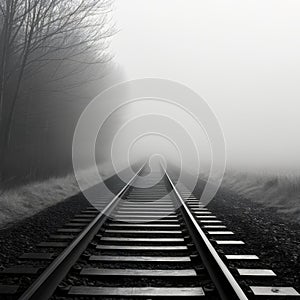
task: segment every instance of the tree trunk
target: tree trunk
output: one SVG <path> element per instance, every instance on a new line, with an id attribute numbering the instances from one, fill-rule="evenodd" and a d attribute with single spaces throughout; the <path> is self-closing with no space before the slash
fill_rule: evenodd
<path id="1" fill-rule="evenodd" d="M 1 148 L 2 148 L 0 160 L 1 172 L 1 179 L 3 176 L 3 166 L 9 150 L 9 148 L 13 126 L 15 113 L 17 101 L 25 69 L 28 53 L 26 49 L 25 52 L 24 56 L 22 60 L 22 64 L 20 72 L 18 78 L 15 91 L 8 113 L 7 118 L 3 127 L 3 143 Z"/>

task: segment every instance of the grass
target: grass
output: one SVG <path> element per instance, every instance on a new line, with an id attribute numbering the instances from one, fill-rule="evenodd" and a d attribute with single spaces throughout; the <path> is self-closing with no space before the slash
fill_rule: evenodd
<path id="1" fill-rule="evenodd" d="M 0 192 L 0 228 L 7 227 L 15 222 L 35 214 L 40 211 L 61 201 L 75 194 L 79 191 L 76 181 L 73 175 L 68 175 L 68 176 L 56 178 L 51 178 L 44 181 L 31 183 L 12 189 Z"/>
<path id="2" fill-rule="evenodd" d="M 0 228 L 8 227 L 12 224 L 35 214 L 46 208 L 54 205 L 71 196 L 77 194 L 80 190 L 74 175 L 70 174 L 63 177 L 55 177 L 47 180 L 30 183 L 12 189 L 0 191 Z M 90 169 L 81 170 L 81 183 L 84 189 L 86 189 L 98 183 L 99 183 L 99 178 L 94 176 L 90 171 Z M 106 179 L 112 175 L 107 166 L 104 164 L 98 169 L 101 169 L 101 173 L 102 179 Z"/>
<path id="3" fill-rule="evenodd" d="M 228 171 L 224 176 L 222 185 L 255 202 L 260 203 L 268 207 L 276 208 L 277 212 L 297 222 L 300 222 L 300 175 L 286 175 L 282 174 L 278 175 L 274 175 L 254 173 L 241 173 L 233 171 Z"/>

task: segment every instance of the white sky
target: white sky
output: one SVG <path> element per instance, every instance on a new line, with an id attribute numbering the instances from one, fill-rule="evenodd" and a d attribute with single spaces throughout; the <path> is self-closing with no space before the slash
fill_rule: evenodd
<path id="1" fill-rule="evenodd" d="M 150 77 L 157 77 L 178 81 L 193 89 L 205 99 L 214 110 L 223 128 L 226 138 L 228 162 L 229 166 L 237 164 L 258 167 L 262 169 L 283 167 L 285 169 L 300 169 L 300 143 L 299 139 L 300 119 L 300 0 L 294 0 L 144 0 L 120 0 L 115 2 L 115 19 L 119 32 L 112 41 L 112 50 L 115 55 L 115 61 L 124 69 L 127 79 Z"/>

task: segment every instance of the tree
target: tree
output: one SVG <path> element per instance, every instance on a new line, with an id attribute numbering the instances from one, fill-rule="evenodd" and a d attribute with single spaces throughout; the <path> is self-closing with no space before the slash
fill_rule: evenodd
<path id="1" fill-rule="evenodd" d="M 91 79 L 94 73 L 87 71 L 97 65 L 108 61 L 110 57 L 107 53 L 107 38 L 111 36 L 113 32 L 110 21 L 111 2 L 106 0 L 0 0 L 0 72 L 0 117 L 1 155 L 0 166 L 1 168 L 9 147 L 17 104 L 27 100 L 24 96 L 31 85 L 24 84 L 37 77 L 37 74 L 43 74 L 44 85 L 55 85 L 57 89 L 66 89 L 78 86 L 83 82 Z"/>

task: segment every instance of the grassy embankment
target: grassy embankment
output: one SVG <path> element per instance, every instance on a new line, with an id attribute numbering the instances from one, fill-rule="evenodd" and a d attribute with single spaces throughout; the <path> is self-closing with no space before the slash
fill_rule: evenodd
<path id="1" fill-rule="evenodd" d="M 8 225 L 25 218 L 33 215 L 40 211 L 61 201 L 77 193 L 79 190 L 75 179 L 73 175 L 69 175 L 61 178 L 51 178 L 45 181 L 31 183 L 18 187 L 0 192 L 0 229 Z"/>
<path id="2" fill-rule="evenodd" d="M 253 200 L 255 202 L 260 203 L 268 207 L 274 207 L 283 217 L 288 218 L 292 221 L 300 222 L 300 176 L 296 175 L 286 176 L 288 175 L 276 175 L 241 173 L 230 171 L 225 174 L 222 185 L 227 188 L 238 193 L 246 198 Z"/>

